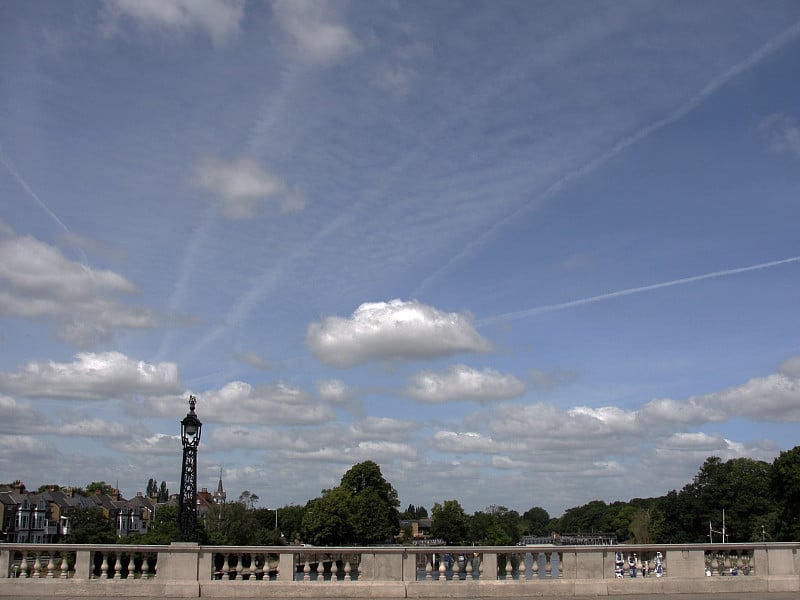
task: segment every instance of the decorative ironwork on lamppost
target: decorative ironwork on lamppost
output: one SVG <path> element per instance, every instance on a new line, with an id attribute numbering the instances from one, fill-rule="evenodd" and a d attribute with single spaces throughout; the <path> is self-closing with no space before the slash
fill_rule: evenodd
<path id="1" fill-rule="evenodd" d="M 202 424 L 195 413 L 196 397 L 190 394 L 189 401 L 190 411 L 181 422 L 181 436 L 183 448 L 183 457 L 181 477 L 181 487 L 179 501 L 179 532 L 181 541 L 192 542 L 198 541 L 197 530 L 197 450 L 200 440 Z"/>

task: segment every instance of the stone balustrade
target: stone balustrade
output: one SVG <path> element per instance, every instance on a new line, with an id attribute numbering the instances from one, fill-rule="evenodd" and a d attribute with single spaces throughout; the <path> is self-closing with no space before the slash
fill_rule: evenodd
<path id="1" fill-rule="evenodd" d="M 544 596 L 588 596 L 720 592 L 800 592 L 800 543 L 576 546 L 444 547 L 418 546 L 354 547 L 316 547 L 294 546 L 254 547 L 207 546 L 177 543 L 168 546 L 37 544 L 0 544 L 0 597 L 90 597 L 121 596 L 194 598 L 198 597 L 227 598 L 265 597 L 274 599 L 325 598 L 530 598 Z"/>

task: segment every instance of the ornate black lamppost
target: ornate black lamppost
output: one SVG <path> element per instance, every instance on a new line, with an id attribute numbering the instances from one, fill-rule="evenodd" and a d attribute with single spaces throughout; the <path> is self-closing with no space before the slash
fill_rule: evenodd
<path id="1" fill-rule="evenodd" d="M 181 487 L 179 501 L 179 532 L 181 541 L 194 542 L 198 541 L 197 536 L 197 450 L 200 439 L 202 425 L 195 412 L 196 398 L 190 394 L 189 401 L 190 411 L 181 422 L 181 434 L 183 449 L 183 459 L 181 477 Z"/>

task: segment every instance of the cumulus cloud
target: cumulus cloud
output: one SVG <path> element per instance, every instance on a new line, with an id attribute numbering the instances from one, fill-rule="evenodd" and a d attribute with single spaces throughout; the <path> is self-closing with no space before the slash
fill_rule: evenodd
<path id="1" fill-rule="evenodd" d="M 197 393 L 197 410 L 203 421 L 233 424 L 250 423 L 313 424 L 335 419 L 335 413 L 328 405 L 317 400 L 306 392 L 292 385 L 281 383 L 256 386 L 240 381 L 233 381 L 218 390 Z M 179 416 L 186 412 L 186 398 L 162 397 L 149 399 L 148 405 L 159 414 L 167 416 Z"/>
<path id="2" fill-rule="evenodd" d="M 430 444 L 440 452 L 463 453 L 480 453 L 493 454 L 505 451 L 509 449 L 508 444 L 499 444 L 493 440 L 490 436 L 485 436 L 476 432 L 437 431 L 430 440 Z"/>
<path id="3" fill-rule="evenodd" d="M 31 320 L 43 320 L 55 323 L 59 337 L 78 346 L 84 346 L 98 338 L 109 337 L 116 329 L 147 329 L 157 326 L 156 319 L 150 310 L 140 307 L 128 307 L 119 303 L 115 296 L 135 294 L 137 290 L 133 284 L 118 274 L 108 270 L 94 270 L 80 263 L 69 260 L 59 250 L 32 237 L 11 235 L 0 239 L 0 314 Z"/>
<path id="4" fill-rule="evenodd" d="M 291 187 L 279 177 L 265 170 L 252 159 L 243 158 L 229 164 L 216 160 L 206 160 L 195 169 L 194 180 L 196 185 L 213 193 L 218 199 L 222 214 L 229 219 L 243 219 L 253 217 L 265 206 L 270 204 L 275 205 L 282 214 L 301 212 L 305 206 L 305 199 L 301 190 Z"/>
<path id="5" fill-rule="evenodd" d="M 684 400 L 655 399 L 642 406 L 640 420 L 644 423 L 656 423 L 697 424 L 726 421 L 733 418 L 747 418 L 759 421 L 784 422 L 782 421 L 800 422 L 800 378 L 792 375 L 797 367 L 795 358 L 782 364 L 779 372 L 763 377 L 754 378 L 741 385 L 710 394 L 694 396 Z"/>
<path id="6" fill-rule="evenodd" d="M 329 13 L 333 5 L 312 0 L 274 0 L 273 5 L 273 12 L 280 26 L 289 34 L 302 58 L 311 63 L 331 63 L 336 62 L 360 50 L 360 45 L 354 34 L 333 15 Z"/>
<path id="7" fill-rule="evenodd" d="M 510 399 L 522 395 L 525 391 L 525 384 L 511 374 L 502 374 L 490 368 L 476 370 L 465 365 L 453 365 L 443 372 L 436 372 L 426 371 L 413 375 L 405 391 L 410 397 L 423 402 L 436 403 L 454 400 L 467 400 L 486 401 Z"/>
<path id="8" fill-rule="evenodd" d="M 336 403 L 341 403 L 345 402 L 351 398 L 351 391 L 343 381 L 336 379 L 319 381 L 317 384 L 317 390 L 319 397 L 325 400 Z"/>
<path id="9" fill-rule="evenodd" d="M 64 363 L 31 361 L 19 371 L 12 373 L 0 373 L 0 389 L 8 392 L 30 397 L 39 397 L 100 400 L 138 395 L 177 393 L 182 389 L 177 367 L 174 363 L 163 362 L 156 364 L 133 360 L 118 352 L 90 353 L 78 353 L 72 363 Z"/>
<path id="10" fill-rule="evenodd" d="M 413 422 L 384 417 L 368 416 L 350 425 L 349 430 L 353 438 L 367 440 L 407 441 L 410 433 L 417 425 Z"/>
<path id="11" fill-rule="evenodd" d="M 771 151 L 777 153 L 788 153 L 800 159 L 800 123 L 794 118 L 786 115 L 778 114 L 773 114 L 763 118 L 758 127 L 759 132 L 765 139 Z"/>
<path id="12" fill-rule="evenodd" d="M 374 360 L 415 359 L 426 359 L 466 352 L 485 352 L 491 349 L 489 342 L 479 335 L 474 327 L 471 316 L 461 313 L 447 313 L 415 301 L 405 301 L 397 299 L 389 302 L 365 303 L 359 306 L 349 319 L 331 316 L 309 325 L 306 340 L 308 346 L 320 361 L 333 366 L 348 367 Z"/>
<path id="13" fill-rule="evenodd" d="M 287 459 L 296 460 L 309 460 L 350 464 L 371 460 L 378 462 L 388 462 L 401 459 L 414 460 L 418 458 L 418 450 L 409 444 L 389 441 L 363 441 L 354 446 L 344 447 L 340 444 L 322 447 L 311 451 L 289 451 L 282 453 Z"/>
<path id="14" fill-rule="evenodd" d="M 107 35 L 119 34 L 123 22 L 128 18 L 144 31 L 161 33 L 180 32 L 199 30 L 209 34 L 215 46 L 222 46 L 238 33 L 245 6 L 244 0 L 105 0 L 101 24 L 103 32 Z"/>
<path id="15" fill-rule="evenodd" d="M 28 402 L 20 401 L 8 396 L 0 395 L 0 413 L 3 417 L 0 421 L 0 433 L 5 434 L 24 434 L 39 433 L 43 424 L 47 424 L 48 420 L 44 414 Z"/>

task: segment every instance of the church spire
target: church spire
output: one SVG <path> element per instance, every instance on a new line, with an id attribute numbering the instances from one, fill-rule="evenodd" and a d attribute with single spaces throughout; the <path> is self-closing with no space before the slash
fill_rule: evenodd
<path id="1" fill-rule="evenodd" d="M 226 493 L 223 486 L 223 481 L 222 477 L 224 469 L 220 468 L 220 474 L 217 489 L 213 496 L 214 502 L 218 504 L 224 504 L 226 501 Z"/>

